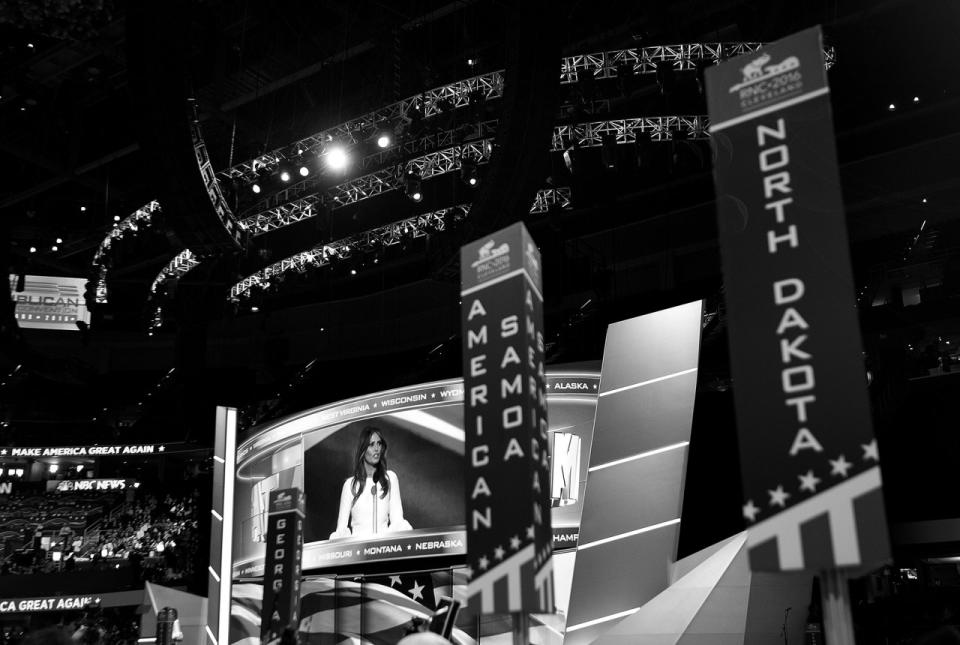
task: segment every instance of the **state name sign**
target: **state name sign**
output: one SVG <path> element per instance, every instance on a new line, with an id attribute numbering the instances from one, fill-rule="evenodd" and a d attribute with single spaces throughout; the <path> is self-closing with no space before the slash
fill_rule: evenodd
<path id="1" fill-rule="evenodd" d="M 518 223 L 461 248 L 461 277 L 464 393 L 465 448 L 468 463 L 465 488 L 468 574 L 467 603 L 472 610 L 487 614 L 553 611 L 552 534 L 550 518 L 548 432 L 546 412 L 546 379 L 544 371 L 543 307 L 540 253 L 523 224 Z"/>
<path id="2" fill-rule="evenodd" d="M 810 570 L 880 563 L 890 557 L 877 446 L 872 429 L 835 150 L 821 34 L 818 26 L 707 70 L 706 76 L 718 204 L 719 233 L 728 313 L 732 371 L 751 567 L 757 571 Z"/>
<path id="3" fill-rule="evenodd" d="M 301 562 L 303 548 L 303 532 L 304 504 L 302 492 L 297 487 L 271 491 L 269 499 L 263 602 L 261 621 L 261 641 L 267 643 L 279 639 L 286 627 L 298 627 Z"/>

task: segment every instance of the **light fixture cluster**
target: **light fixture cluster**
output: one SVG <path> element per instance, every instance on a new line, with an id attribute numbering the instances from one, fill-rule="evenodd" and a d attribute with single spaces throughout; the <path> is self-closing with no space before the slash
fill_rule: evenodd
<path id="1" fill-rule="evenodd" d="M 265 166 L 258 172 L 258 177 L 250 186 L 251 191 L 259 196 L 271 182 L 278 187 L 288 184 L 298 175 L 304 180 L 317 172 L 324 173 L 343 174 L 354 163 L 353 146 L 331 139 L 324 144 L 316 154 L 304 148 L 298 148 L 295 156 L 291 155 L 287 160 L 278 162 L 273 170 Z M 369 140 L 378 150 L 384 150 L 394 145 L 395 135 L 392 129 L 383 128 L 376 130 Z M 318 162 L 321 166 L 315 170 L 311 167 Z"/>

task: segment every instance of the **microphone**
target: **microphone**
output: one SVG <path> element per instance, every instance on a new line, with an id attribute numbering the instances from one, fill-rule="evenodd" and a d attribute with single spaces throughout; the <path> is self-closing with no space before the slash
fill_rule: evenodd
<path id="1" fill-rule="evenodd" d="M 372 512 L 372 524 L 373 532 L 377 533 L 378 526 L 377 521 L 377 485 L 376 480 L 371 488 L 371 493 L 373 501 Z"/>

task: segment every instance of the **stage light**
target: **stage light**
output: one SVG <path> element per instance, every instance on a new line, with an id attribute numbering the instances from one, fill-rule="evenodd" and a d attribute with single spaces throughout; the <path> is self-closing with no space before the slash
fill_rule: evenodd
<path id="1" fill-rule="evenodd" d="M 253 305 L 254 306 L 251 306 L 250 310 L 255 313 L 259 312 L 259 307 L 255 305 Z"/>
<path id="2" fill-rule="evenodd" d="M 928 202 L 927 198 L 923 197 L 921 201 L 922 201 L 922 203 L 926 204 Z"/>
<path id="3" fill-rule="evenodd" d="M 351 268 L 350 273 L 354 277 L 357 273 L 356 269 L 352 269 Z"/>
<path id="4" fill-rule="evenodd" d="M 896 110 L 896 106 L 894 103 L 890 103 L 888 106 L 888 110 L 891 111 L 891 112 Z"/>
<path id="5" fill-rule="evenodd" d="M 37 249 L 35 246 L 31 246 L 29 250 L 31 254 L 32 253 L 36 253 Z"/>
<path id="6" fill-rule="evenodd" d="M 341 170 L 345 169 L 349 162 L 349 158 L 345 149 L 339 146 L 332 146 L 324 155 L 326 165 L 332 170 Z"/>
<path id="7" fill-rule="evenodd" d="M 914 104 L 919 103 L 920 99 L 919 96 L 914 96 L 912 100 Z"/>
<path id="8" fill-rule="evenodd" d="M 113 219 L 115 223 L 116 222 L 118 222 L 122 219 L 121 218 L 119 215 L 115 215 Z"/>
<path id="9" fill-rule="evenodd" d="M 27 43 L 27 47 L 30 49 L 34 49 L 34 47 L 35 47 L 33 43 Z"/>
<path id="10" fill-rule="evenodd" d="M 576 160 L 577 152 L 575 148 L 571 147 L 564 151 L 562 156 L 566 167 L 569 173 L 573 175 L 576 170 Z"/>
<path id="11" fill-rule="evenodd" d="M 260 194 L 261 190 L 261 188 L 258 183 L 254 183 L 251 188 L 253 193 L 256 194 Z"/>
<path id="12" fill-rule="evenodd" d="M 85 206 L 81 206 L 80 209 L 81 212 L 85 212 L 86 211 L 86 207 Z"/>
<path id="13" fill-rule="evenodd" d="M 55 239 L 57 244 L 61 244 L 63 242 L 62 238 L 59 237 Z"/>
<path id="14" fill-rule="evenodd" d="M 285 182 L 289 182 L 291 177 L 290 173 L 285 170 L 280 173 L 280 177 L 281 181 Z"/>
<path id="15" fill-rule="evenodd" d="M 617 170 L 617 159 L 618 153 L 617 148 L 617 144 L 615 136 L 611 134 L 603 134 L 601 138 L 601 158 L 604 168 L 608 170 Z"/>
<path id="16" fill-rule="evenodd" d="M 414 201 L 419 203 L 422 199 L 421 182 L 421 177 L 411 168 L 407 173 L 405 178 L 406 190 L 406 195 Z"/>
<path id="17" fill-rule="evenodd" d="M 461 180 L 469 186 L 476 186 L 478 182 L 477 169 L 477 163 L 475 159 L 469 158 L 463 158 L 461 161 Z"/>
<path id="18" fill-rule="evenodd" d="M 304 165 L 299 168 L 299 173 L 301 177 L 307 177 L 309 174 L 309 169 L 308 167 Z"/>
<path id="19" fill-rule="evenodd" d="M 380 148 L 386 148 L 390 146 L 392 141 L 390 134 L 386 132 L 383 132 L 378 135 L 377 140 L 377 146 Z"/>
<path id="20" fill-rule="evenodd" d="M 76 472 L 82 472 L 84 468 L 84 465 L 82 464 L 78 464 L 76 467 Z"/>
<path id="21" fill-rule="evenodd" d="M 49 471 L 52 475 L 53 474 L 57 473 L 59 469 L 59 465 L 55 463 L 49 465 Z"/>
<path id="22" fill-rule="evenodd" d="M 58 251 L 58 247 L 57 245 L 53 245 L 51 248 L 51 250 L 55 252 Z"/>

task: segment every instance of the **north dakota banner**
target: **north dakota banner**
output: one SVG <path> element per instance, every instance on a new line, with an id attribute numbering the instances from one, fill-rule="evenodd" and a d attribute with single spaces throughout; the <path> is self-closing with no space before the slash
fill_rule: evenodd
<path id="1" fill-rule="evenodd" d="M 744 495 L 743 515 L 747 522 L 752 569 L 767 571 L 831 568 L 881 562 L 889 557 L 877 444 L 872 430 L 837 165 L 820 29 L 813 28 L 707 70 L 706 76 L 717 189 L 718 212 Z"/>
<path id="2" fill-rule="evenodd" d="M 546 407 L 540 255 L 525 227 L 519 223 L 461 248 L 465 447 L 468 462 L 466 488 L 467 560 L 469 571 L 467 598 L 469 609 L 476 613 L 553 612 L 551 505 Z"/>

